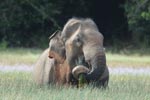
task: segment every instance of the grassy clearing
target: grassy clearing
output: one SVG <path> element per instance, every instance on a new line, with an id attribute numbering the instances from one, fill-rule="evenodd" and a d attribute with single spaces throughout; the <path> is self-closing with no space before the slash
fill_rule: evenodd
<path id="1" fill-rule="evenodd" d="M 106 51 L 107 62 L 108 66 L 112 66 L 114 67 L 118 66 L 135 67 L 133 68 L 140 67 L 149 67 L 150 65 L 150 51 L 149 53 L 150 49 L 149 48 L 145 49 L 142 48 L 138 49 L 128 49 L 128 50 L 126 49 L 116 50 L 113 48 L 107 48 Z"/>
<path id="2" fill-rule="evenodd" d="M 137 51 L 128 51 L 128 53 L 119 52 L 117 53 L 113 53 L 109 51 L 106 51 L 107 62 L 108 66 L 112 67 L 119 66 L 136 67 L 149 67 L 150 65 L 150 55 L 146 54 L 148 53 L 144 54 L 138 53 L 139 51 L 135 52 Z M 36 49 L 30 49 L 20 48 L 16 48 L 14 49 L 4 49 L 0 50 L 0 64 L 3 65 L 7 65 L 24 64 L 31 64 L 35 63 L 39 56 L 42 52 L 42 50 Z"/>
<path id="3" fill-rule="evenodd" d="M 118 54 L 106 53 L 107 61 L 108 66 L 114 67 L 118 66 L 129 67 L 135 67 L 133 68 L 142 67 L 150 67 L 150 56 L 144 55 L 143 56 L 139 55 L 132 55 Z"/>
<path id="4" fill-rule="evenodd" d="M 40 87 L 34 84 L 31 77 L 31 73 L 19 72 L 10 72 L 8 73 L 0 72 L 0 100 L 149 100 L 150 96 L 148 93 L 150 93 L 150 88 L 149 90 L 150 84 L 150 76 L 142 75 L 110 75 L 111 77 L 110 76 L 109 88 L 105 90 L 94 88 L 96 89 L 93 89 L 89 87 L 82 89 L 71 88 L 67 88 L 61 87 L 59 88 L 55 86 L 46 86 Z"/>
<path id="5" fill-rule="evenodd" d="M 23 64 L 31 64 L 35 63 L 35 62 L 39 56 L 41 54 L 42 50 L 36 49 L 19 48 L 12 49 L 8 48 L 10 49 L 0 49 L 0 64 L 3 65 L 8 65 Z"/>
<path id="6" fill-rule="evenodd" d="M 146 75 L 110 75 L 110 77 L 109 88 L 105 90 L 95 88 L 94 90 L 90 87 L 89 87 L 82 89 L 58 87 L 54 86 L 44 86 L 40 87 L 34 84 L 33 80 L 32 79 L 32 74 L 29 72 L 1 72 L 0 70 L 0 100 L 149 100 L 150 96 L 148 93 L 150 93 L 150 76 Z M 41 54 L 42 50 L 36 49 L 23 49 L 25 48 L 18 49 L 14 48 L 16 49 L 10 49 L 0 50 L 0 64 L 3 65 L 25 64 L 33 64 L 39 56 Z M 140 55 L 137 53 L 133 53 L 129 55 L 122 53 L 118 54 L 116 53 L 106 52 L 107 62 L 108 66 L 113 66 L 111 67 L 118 66 L 138 67 L 150 66 L 150 55 Z"/>

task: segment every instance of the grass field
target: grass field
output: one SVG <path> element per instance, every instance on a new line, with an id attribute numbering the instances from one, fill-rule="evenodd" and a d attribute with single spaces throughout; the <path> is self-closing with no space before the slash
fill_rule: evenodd
<path id="1" fill-rule="evenodd" d="M 40 87 L 34 84 L 31 77 L 31 73 L 19 72 L 0 72 L 0 100 L 149 100 L 150 96 L 149 94 L 150 92 L 150 88 L 149 90 L 150 84 L 150 76 L 138 75 L 110 75 L 110 77 L 109 88 L 105 90 L 101 89 L 93 88 L 89 87 L 82 89 L 73 88 L 69 87 L 68 88 L 52 86 L 46 86 Z"/>
<path id="2" fill-rule="evenodd" d="M 139 67 L 137 68 L 142 67 L 150 67 L 150 56 L 148 55 L 138 55 L 130 54 L 132 55 L 118 54 L 106 53 L 107 61 L 108 66 L 113 67 L 121 66 L 126 67 L 131 67 L 136 68 Z"/>
<path id="3" fill-rule="evenodd" d="M 44 86 L 40 87 L 36 85 L 35 84 L 32 79 L 32 75 L 31 72 L 4 72 L 0 71 L 0 100 L 149 100 L 150 96 L 149 94 L 150 92 L 150 75 L 126 74 L 120 75 L 114 74 L 110 74 L 109 88 L 105 89 L 106 90 L 96 88 L 88 87 L 81 89 L 65 87 L 48 86 Z M 0 65 L 8 65 L 23 64 L 32 65 L 36 60 L 39 56 L 42 51 L 43 50 L 31 49 L 27 49 L 21 48 L 23 49 L 12 49 L 0 50 Z M 107 62 L 108 65 L 112 67 L 120 66 L 131 67 L 150 67 L 150 56 L 146 54 L 140 55 L 137 53 L 133 53 L 129 55 L 121 54 L 106 52 Z"/>
<path id="4" fill-rule="evenodd" d="M 8 65 L 23 64 L 30 64 L 30 65 L 34 63 L 35 63 L 35 62 L 41 53 L 43 51 L 39 49 L 33 49 L 19 48 L 12 49 L 14 48 L 11 49 L 0 49 L 0 64 L 3 65 Z"/>
<path id="5" fill-rule="evenodd" d="M 0 64 L 3 65 L 7 65 L 24 64 L 28 64 L 30 65 L 35 63 L 35 62 L 38 58 L 42 52 L 44 50 L 36 49 L 30 49 L 20 48 L 16 49 L 16 48 L 14 49 L 7 49 L 1 50 L 0 48 Z M 128 53 L 127 55 L 123 53 L 112 53 L 108 51 L 107 53 L 106 51 L 106 55 L 107 61 L 108 66 L 113 67 L 119 66 L 136 67 L 149 67 L 150 65 L 150 54 L 138 54 L 138 52 L 130 52 L 130 54 Z"/>

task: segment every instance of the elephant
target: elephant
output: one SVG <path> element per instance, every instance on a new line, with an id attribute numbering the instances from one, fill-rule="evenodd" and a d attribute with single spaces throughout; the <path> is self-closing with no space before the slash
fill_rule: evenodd
<path id="1" fill-rule="evenodd" d="M 56 32 L 50 37 L 49 48 L 46 49 L 41 55 L 34 66 L 33 71 L 33 76 L 34 80 L 38 85 L 49 84 L 69 84 L 69 81 L 70 67 L 66 64 L 65 59 L 65 53 L 64 42 L 61 41 L 59 37 L 59 35 L 62 32 L 58 31 Z"/>
<path id="2" fill-rule="evenodd" d="M 108 86 L 109 76 L 109 72 L 108 68 L 106 64 L 106 60 L 105 51 L 103 45 L 103 41 L 104 37 L 103 36 L 99 31 L 97 27 L 97 26 L 93 20 L 88 18 L 82 19 L 77 18 L 73 18 L 69 20 L 67 20 L 69 21 L 65 24 L 61 34 L 61 38 L 63 41 L 65 46 L 66 54 L 66 60 L 69 66 L 70 66 L 70 70 L 73 70 L 76 66 L 81 65 L 83 65 L 87 67 L 90 71 L 87 73 L 86 74 L 86 79 L 88 82 L 89 83 L 95 84 L 95 86 L 102 87 L 106 87 Z"/>
<path id="3" fill-rule="evenodd" d="M 55 77 L 57 78 L 55 78 L 57 82 L 61 83 L 65 83 L 65 84 L 73 86 L 77 86 L 78 88 L 78 80 L 73 77 L 74 76 L 70 73 L 72 73 L 70 69 L 70 67 L 66 60 L 65 46 L 63 41 L 60 36 L 62 35 L 60 33 L 62 32 L 57 33 L 56 31 L 57 34 L 53 34 L 50 38 L 51 39 L 49 43 L 49 58 L 54 58 L 55 60 L 55 75 L 56 73 Z M 87 72 L 85 71 L 87 70 L 83 70 L 82 71 L 81 66 L 78 66 L 81 68 L 77 68 L 79 69 L 74 71 L 79 74 Z"/>
<path id="4" fill-rule="evenodd" d="M 50 37 L 49 48 L 49 55 L 48 55 L 50 59 L 55 59 L 55 68 L 54 66 L 55 72 L 54 70 L 55 74 L 55 79 L 56 83 L 61 84 L 69 84 L 70 82 L 70 72 L 71 74 L 70 68 L 66 62 L 65 57 L 65 47 L 64 43 L 60 37 L 60 35 L 61 31 L 59 31 L 55 33 Z"/>
<path id="5" fill-rule="evenodd" d="M 49 52 L 49 48 L 48 48 L 45 50 L 44 51 L 33 66 L 33 80 L 34 80 L 36 84 L 41 85 L 52 83 L 55 81 L 54 73 L 55 63 L 55 59 L 50 59 L 48 56 Z"/>

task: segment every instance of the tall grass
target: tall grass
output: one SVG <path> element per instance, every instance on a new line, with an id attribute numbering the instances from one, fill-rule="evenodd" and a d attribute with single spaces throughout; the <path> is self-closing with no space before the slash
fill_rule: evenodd
<path id="1" fill-rule="evenodd" d="M 29 72 L 1 72 L 0 70 L 0 100 L 149 100 L 150 96 L 149 94 L 150 92 L 150 76 L 146 75 L 128 75 L 130 74 L 122 75 L 116 75 L 112 74 L 110 75 L 109 88 L 105 89 L 101 89 L 89 87 L 79 89 L 70 87 L 63 87 L 65 86 L 60 87 L 52 85 L 48 86 L 38 86 L 33 82 L 32 78 L 32 74 Z M 0 64 L 3 65 L 25 64 L 33 64 L 42 52 L 42 50 L 36 49 L 27 49 L 23 48 L 19 49 L 14 48 L 16 49 L 6 49 L 0 50 Z M 107 51 L 106 54 L 107 60 L 107 64 L 110 66 L 128 66 L 135 67 L 139 66 L 142 67 L 146 66 L 150 66 L 150 56 L 148 55 L 141 55 L 134 53 L 132 53 L 129 55 L 122 53 L 118 54 Z"/>
<path id="2" fill-rule="evenodd" d="M 42 86 L 42 87 L 35 85 L 32 79 L 31 74 L 32 73 L 18 72 L 10 72 L 8 73 L 4 72 L 0 72 L 0 100 L 149 100 L 150 96 L 149 94 L 150 92 L 150 88 L 149 90 L 150 84 L 150 76 L 142 75 L 110 75 L 110 77 L 109 88 L 105 89 L 101 89 L 89 87 L 77 89 L 78 88 L 64 87 L 58 87 L 53 85 L 47 86 Z"/>

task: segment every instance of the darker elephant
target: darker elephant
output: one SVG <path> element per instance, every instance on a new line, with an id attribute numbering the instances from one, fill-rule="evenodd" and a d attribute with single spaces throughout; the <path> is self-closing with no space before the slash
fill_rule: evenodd
<path id="1" fill-rule="evenodd" d="M 64 27 L 62 32 L 61 37 L 65 44 L 66 55 L 66 59 L 69 65 L 71 70 L 73 70 L 76 66 L 81 65 L 83 65 L 89 68 L 90 71 L 86 74 L 86 80 L 89 82 L 93 83 L 97 86 L 101 86 L 106 87 L 108 86 L 109 77 L 109 73 L 108 68 L 106 64 L 106 58 L 104 49 L 103 44 L 103 36 L 99 31 L 95 23 L 90 19 L 79 19 L 73 18 L 69 20 Z"/>

